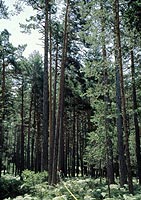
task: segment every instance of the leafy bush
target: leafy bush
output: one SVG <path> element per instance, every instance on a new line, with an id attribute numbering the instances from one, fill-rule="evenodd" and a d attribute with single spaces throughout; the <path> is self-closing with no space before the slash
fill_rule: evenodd
<path id="1" fill-rule="evenodd" d="M 22 182 L 21 182 L 19 177 L 15 177 L 8 175 L 6 175 L 0 178 L 0 198 L 1 200 L 8 197 L 15 197 L 20 194 L 21 194 L 20 185 L 21 187 Z"/>
<path id="2" fill-rule="evenodd" d="M 137 185 L 137 183 L 134 183 L 135 196 L 128 193 L 128 186 L 126 185 L 122 188 L 117 184 L 111 184 L 110 187 L 110 198 L 109 196 L 109 192 L 108 187 L 105 180 L 103 179 L 101 184 L 99 179 L 93 179 L 89 178 L 83 179 L 80 178 L 66 179 L 66 181 L 63 181 L 55 186 L 50 186 L 45 182 L 47 174 L 45 173 L 38 173 L 36 174 L 33 172 L 27 170 L 23 172 L 23 179 L 24 185 L 23 183 L 22 188 L 28 188 L 28 194 L 22 195 L 23 196 L 18 196 L 12 200 L 74 200 L 72 199 L 79 200 L 131 200 L 140 200 L 141 198 L 141 186 Z M 6 200 L 10 200 L 13 198 L 10 198 Z"/>
<path id="3" fill-rule="evenodd" d="M 43 171 L 45 172 L 36 173 L 33 171 L 28 170 L 24 170 L 21 177 L 22 177 L 23 181 L 23 183 L 21 187 L 24 191 L 29 192 L 30 192 L 35 189 L 36 185 L 40 184 L 46 181 L 47 181 L 47 176 L 48 176 L 47 172 Z"/>
<path id="4" fill-rule="evenodd" d="M 17 196 L 19 196 L 15 199 L 19 198 L 18 199 L 34 199 L 36 198 L 32 197 L 32 194 L 37 193 L 39 193 L 39 199 L 42 195 L 42 188 L 41 190 L 39 188 L 37 191 L 38 186 L 39 185 L 47 180 L 47 172 L 36 173 L 32 171 L 28 170 L 24 170 L 22 174 L 22 180 L 21 182 L 20 177 L 15 177 L 8 175 L 4 175 L 0 180 L 0 200 L 4 199 L 9 197 L 11 199 Z M 27 195 L 23 197 L 18 195 L 23 195 L 27 193 L 31 194 L 31 197 L 29 194 L 29 196 Z M 39 192 L 38 192 L 39 189 L 41 191 Z M 48 183 L 44 184 L 47 185 L 47 184 Z M 41 187 L 42 186 L 38 187 L 41 188 Z M 43 184 L 42 187 L 43 189 Z"/>
<path id="5" fill-rule="evenodd" d="M 40 200 L 36 197 L 32 197 L 31 195 L 27 194 L 23 195 L 25 196 L 16 196 L 18 197 L 11 199 L 10 197 L 7 199 L 3 199 L 6 200 Z"/>

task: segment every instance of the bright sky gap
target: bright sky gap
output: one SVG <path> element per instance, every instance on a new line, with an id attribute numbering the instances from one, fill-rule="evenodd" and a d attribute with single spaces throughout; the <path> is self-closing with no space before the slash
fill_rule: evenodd
<path id="1" fill-rule="evenodd" d="M 2 31 L 6 28 L 11 35 L 10 38 L 10 42 L 16 47 L 19 45 L 27 44 L 27 46 L 23 54 L 26 57 L 28 57 L 34 50 L 39 51 L 43 56 L 43 44 L 40 38 L 42 37 L 42 34 L 38 33 L 38 30 L 32 30 L 32 33 L 30 34 L 21 33 L 21 29 L 19 25 L 19 23 L 21 23 L 25 24 L 26 22 L 26 18 L 28 19 L 30 15 L 34 12 L 32 8 L 26 5 L 24 11 L 19 14 L 20 15 L 15 15 L 11 17 L 7 20 L 5 19 L 1 19 L 0 22 L 0 31 Z M 13 10 L 14 9 L 12 5 L 15 3 L 15 0 L 5 0 L 5 4 L 9 7 L 9 10 Z"/>

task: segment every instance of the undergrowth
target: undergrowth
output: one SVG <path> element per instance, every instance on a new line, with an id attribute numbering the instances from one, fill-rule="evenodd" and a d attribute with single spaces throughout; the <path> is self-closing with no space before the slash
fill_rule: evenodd
<path id="1" fill-rule="evenodd" d="M 10 195 L 3 200 L 141 200 L 141 185 L 140 187 L 134 179 L 134 195 L 129 194 L 128 190 L 128 186 L 126 185 L 122 188 L 117 184 L 111 184 L 110 187 L 110 197 L 109 194 L 108 187 L 105 180 L 103 179 L 101 184 L 99 179 L 85 178 L 77 178 L 67 179 L 61 182 L 55 186 L 49 186 L 46 181 L 47 176 L 46 172 L 36 174 L 33 172 L 27 170 L 23 172 L 23 182 L 16 186 L 17 190 L 15 191 L 20 191 L 20 196 L 19 194 L 16 198 L 11 195 Z M 12 183 L 12 180 L 15 180 L 19 178 L 10 177 L 9 181 Z M 8 178 L 3 177 L 3 180 Z"/>

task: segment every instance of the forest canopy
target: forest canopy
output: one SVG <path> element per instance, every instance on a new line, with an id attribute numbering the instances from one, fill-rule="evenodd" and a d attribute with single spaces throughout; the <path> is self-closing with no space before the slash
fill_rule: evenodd
<path id="1" fill-rule="evenodd" d="M 19 175 L 22 180 L 23 173 L 27 170 L 37 173 L 47 172 L 46 179 L 49 185 L 56 185 L 60 180 L 58 175 L 64 178 L 85 177 L 98 178 L 102 179 L 104 177 L 108 186 L 117 182 L 122 187 L 126 184 L 128 184 L 129 193 L 134 194 L 134 186 L 133 181 L 135 177 L 141 185 L 141 151 L 140 147 L 141 125 L 141 76 L 140 72 L 141 62 L 141 42 L 140 38 L 141 24 L 141 0 L 106 0 L 89 1 L 81 0 L 48 0 L 17 0 L 15 5 L 15 13 L 17 14 L 23 10 L 25 5 L 33 8 L 34 12 L 26 21 L 26 24 L 20 24 L 21 31 L 32 34 L 32 30 L 36 30 L 40 33 L 44 46 L 44 56 L 37 50 L 32 52 L 28 58 L 24 58 L 23 53 L 27 45 L 20 45 L 16 48 L 10 41 L 11 33 L 5 29 L 0 31 L 0 179 L 6 172 L 16 176 Z M 9 13 L 8 6 L 2 0 L 0 3 L 0 20 L 4 18 L 13 17 Z"/>

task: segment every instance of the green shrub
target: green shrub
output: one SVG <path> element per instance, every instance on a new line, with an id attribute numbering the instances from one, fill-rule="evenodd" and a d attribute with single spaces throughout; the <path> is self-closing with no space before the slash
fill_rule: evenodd
<path id="1" fill-rule="evenodd" d="M 23 183 L 21 187 L 24 191 L 29 192 L 30 192 L 35 189 L 35 186 L 44 182 L 47 181 L 47 176 L 48 176 L 47 172 L 43 171 L 45 172 L 36 173 L 33 171 L 28 170 L 24 170 L 21 176 L 23 181 Z"/>
<path id="2" fill-rule="evenodd" d="M 0 198 L 1 200 L 8 197 L 15 197 L 20 194 L 21 194 L 21 190 L 20 187 L 22 183 L 19 177 L 15 177 L 8 175 L 4 175 L 6 176 L 2 176 L 0 179 Z"/>
<path id="3" fill-rule="evenodd" d="M 22 175 L 23 177 L 22 192 L 25 192 L 25 187 L 28 192 L 22 196 L 18 196 L 12 200 L 75 200 L 73 199 L 82 200 L 141 200 L 141 186 L 137 184 L 137 182 L 134 183 L 134 195 L 129 194 L 128 190 L 128 186 L 126 185 L 125 184 L 123 188 L 120 188 L 119 184 L 111 184 L 110 187 L 110 196 L 109 198 L 109 193 L 108 186 L 105 180 L 102 180 L 102 183 L 100 183 L 99 179 L 94 179 L 88 178 L 84 179 L 80 178 L 67 179 L 64 181 L 60 183 L 55 186 L 49 186 L 47 182 L 45 182 L 47 177 L 47 173 L 44 172 L 35 174 L 34 172 L 27 170 L 25 171 L 24 171 Z M 10 198 L 6 200 L 10 200 L 13 198 Z"/>

